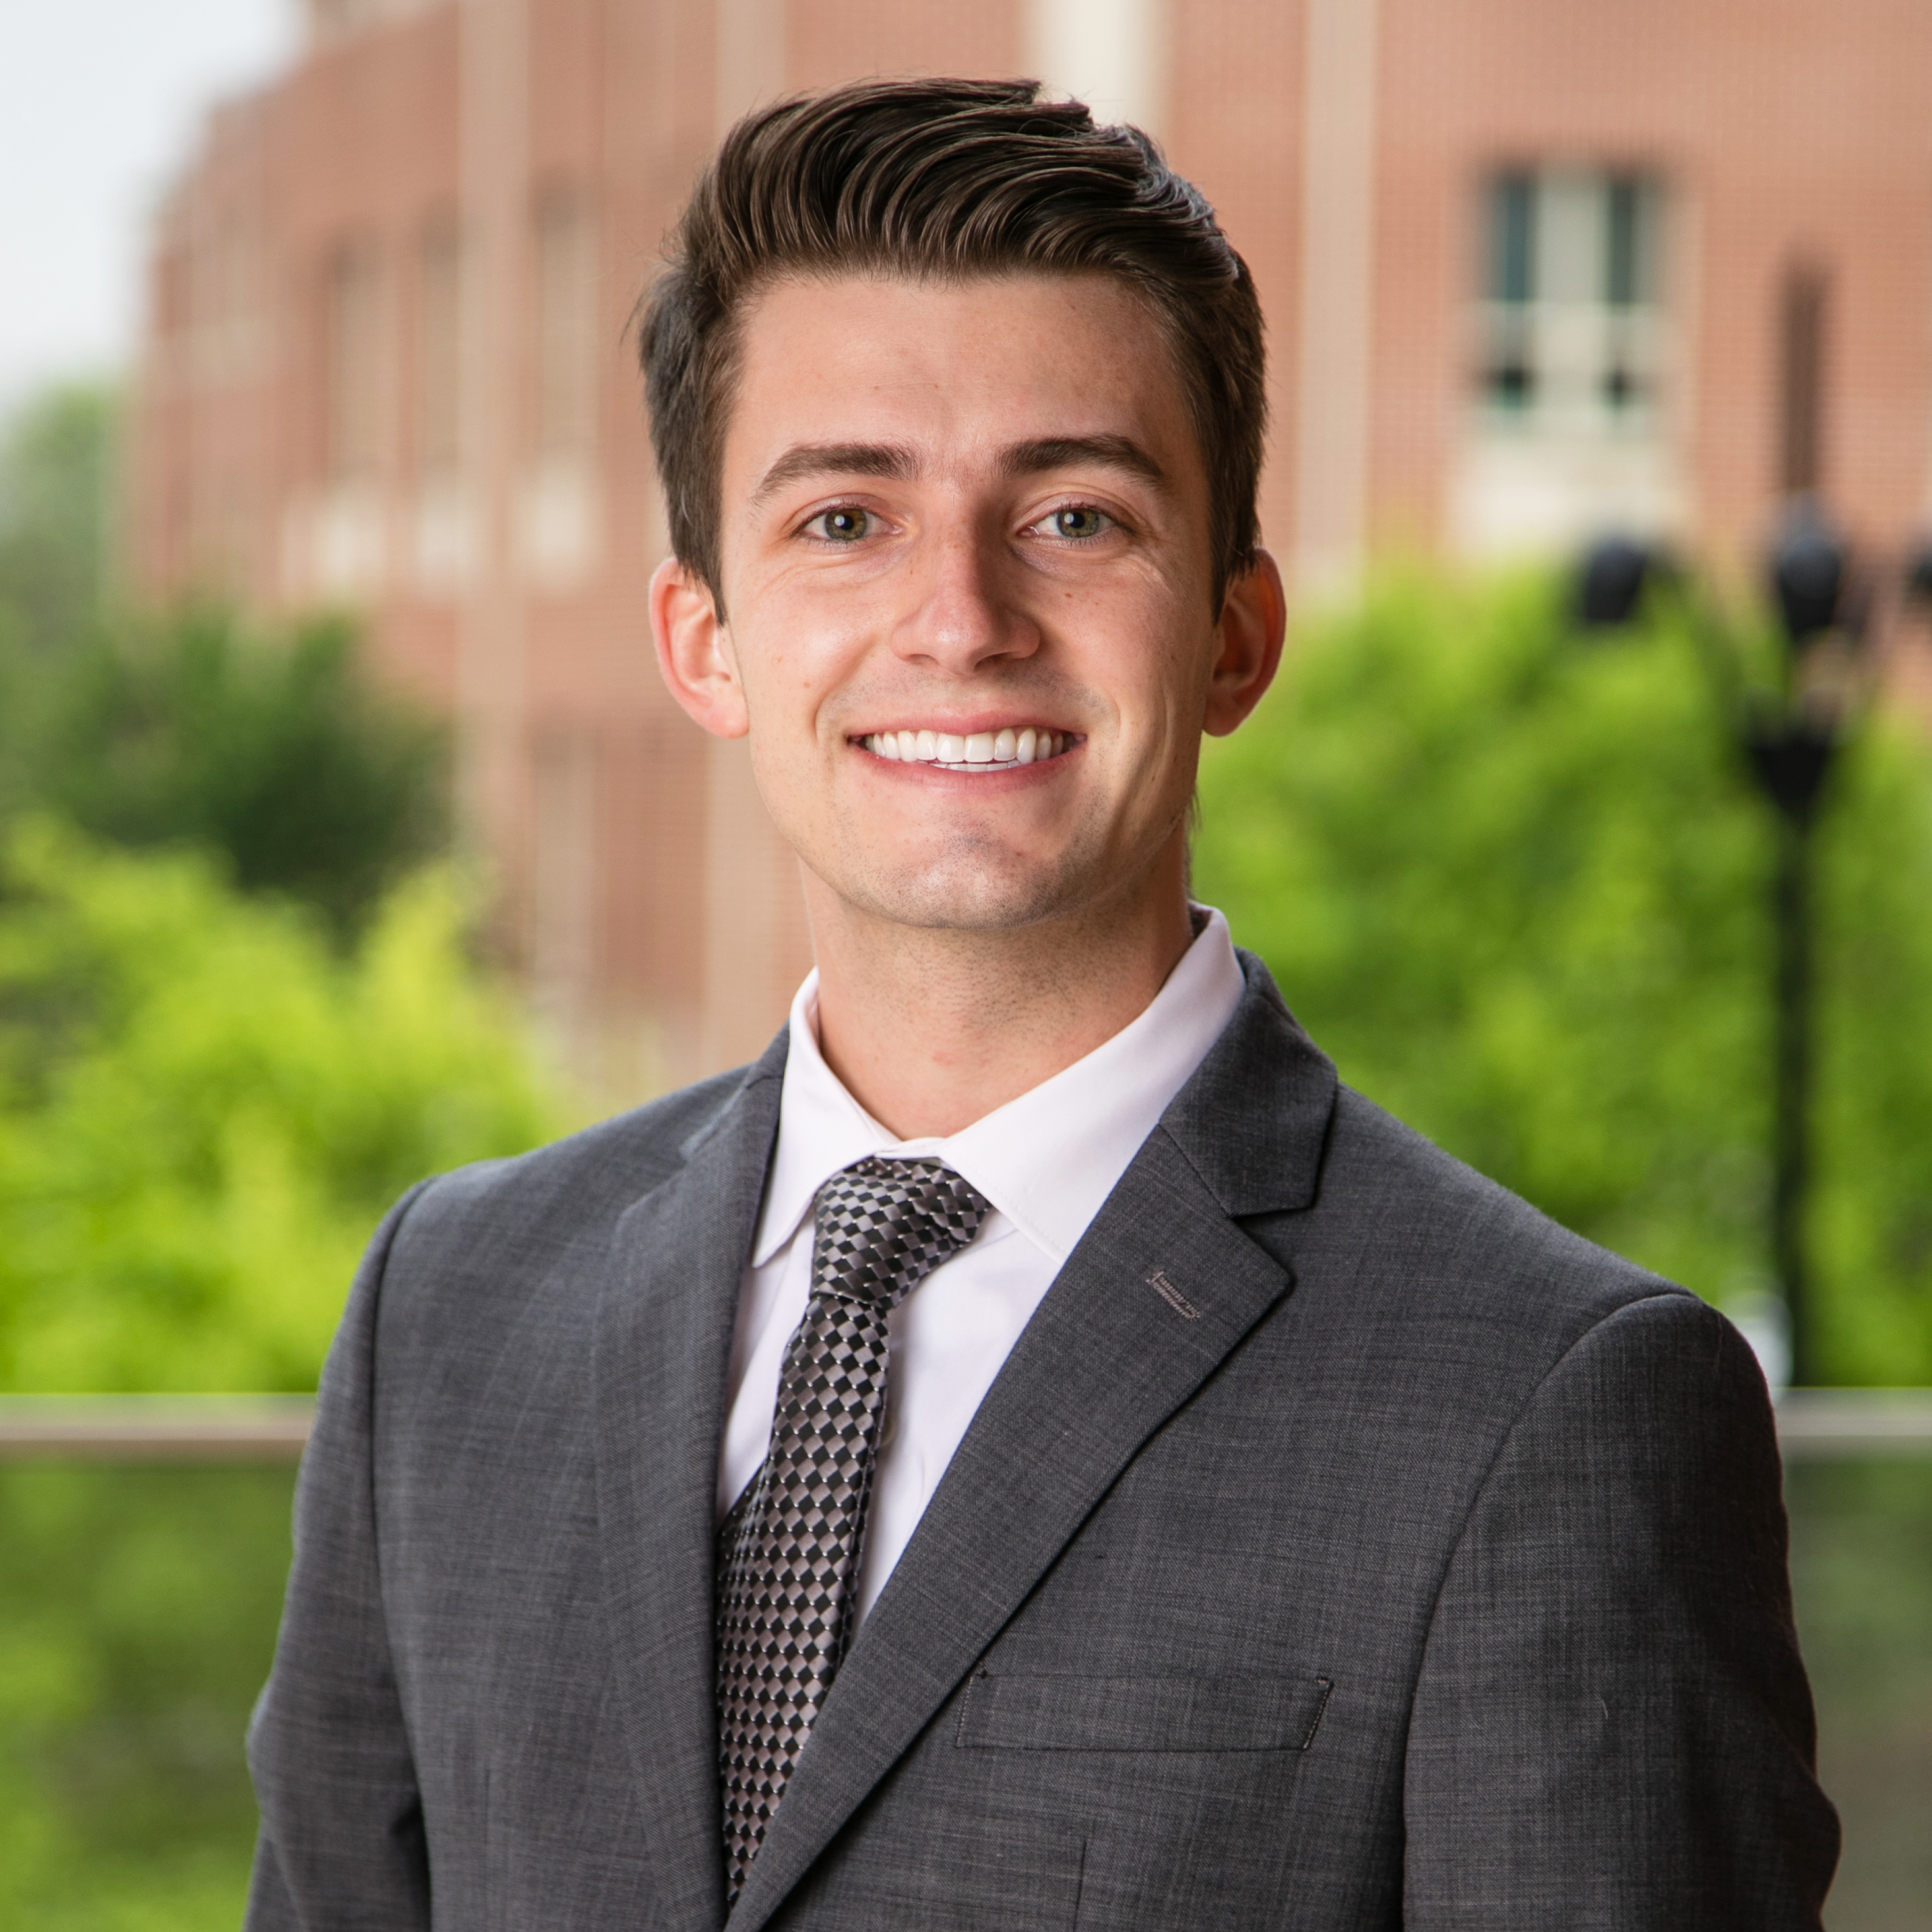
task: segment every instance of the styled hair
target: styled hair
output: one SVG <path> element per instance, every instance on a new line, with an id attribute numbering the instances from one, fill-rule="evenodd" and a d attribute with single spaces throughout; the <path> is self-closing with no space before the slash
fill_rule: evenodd
<path id="1" fill-rule="evenodd" d="M 1150 138 L 1132 127 L 1098 127 L 1081 103 L 1041 100 L 1037 82 L 937 79 L 860 82 L 784 103 L 739 121 L 699 181 L 666 249 L 668 266 L 645 302 L 639 340 L 653 449 L 666 496 L 674 553 L 721 603 L 722 455 L 736 382 L 737 322 L 748 299 L 781 278 L 873 274 L 945 282 L 1004 276 L 1107 274 L 1145 302 L 1163 334 L 1204 460 L 1216 604 L 1228 581 L 1251 566 L 1258 534 L 1256 504 L 1266 416 L 1262 320 L 1251 276 L 1198 189 L 1169 170 Z"/>

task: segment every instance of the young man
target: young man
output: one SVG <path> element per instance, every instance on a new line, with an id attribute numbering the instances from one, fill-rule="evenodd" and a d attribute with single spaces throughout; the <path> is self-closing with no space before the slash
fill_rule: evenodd
<path id="1" fill-rule="evenodd" d="M 1814 1928 L 1837 1848 L 1789 1610 L 1776 1445 L 1762 1379 L 1736 1333 L 1696 1299 L 1567 1234 L 1348 1093 L 1218 915 L 1188 903 L 1185 839 L 1201 733 L 1235 728 L 1275 670 L 1284 603 L 1254 524 L 1262 412 L 1261 320 L 1250 280 L 1202 200 L 1138 137 L 1012 85 L 873 84 L 778 108 L 736 129 L 696 193 L 644 327 L 644 356 L 676 556 L 654 580 L 651 616 L 667 682 L 705 729 L 748 736 L 762 794 L 801 860 L 818 967 L 764 1059 L 529 1157 L 445 1177 L 408 1196 L 379 1232 L 331 1359 L 302 1486 L 288 1615 L 250 1745 L 263 1814 L 253 1928 Z"/>

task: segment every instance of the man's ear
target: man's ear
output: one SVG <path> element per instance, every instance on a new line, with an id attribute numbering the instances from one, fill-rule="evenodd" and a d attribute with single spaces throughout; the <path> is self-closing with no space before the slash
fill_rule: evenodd
<path id="1" fill-rule="evenodd" d="M 1246 719 L 1271 683 L 1279 666 L 1285 637 L 1287 606 L 1280 572 L 1270 553 L 1257 548 L 1251 567 L 1228 584 L 1217 628 L 1218 652 L 1210 674 L 1204 728 L 1212 736 L 1227 735 Z"/>
<path id="2" fill-rule="evenodd" d="M 658 662 L 663 680 L 677 702 L 703 729 L 725 739 L 743 736 L 748 730 L 748 712 L 728 628 L 719 619 L 710 590 L 675 558 L 668 558 L 656 568 L 650 586 L 650 614 Z"/>

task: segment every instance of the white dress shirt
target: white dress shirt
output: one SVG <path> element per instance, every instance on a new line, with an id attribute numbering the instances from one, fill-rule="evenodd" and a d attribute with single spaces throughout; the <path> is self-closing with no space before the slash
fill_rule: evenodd
<path id="1" fill-rule="evenodd" d="M 809 1299 L 815 1194 L 835 1173 L 867 1156 L 938 1158 L 977 1188 L 993 1208 L 974 1241 L 933 1270 L 890 1315 L 886 1415 L 870 1504 L 859 1585 L 859 1616 L 866 1616 L 897 1562 L 978 1407 L 1051 1283 L 1169 1102 L 1196 1069 L 1236 1010 L 1245 986 L 1224 918 L 1209 910 L 1202 928 L 1150 1006 L 1125 1028 L 1076 1064 L 952 1136 L 900 1142 L 866 1112 L 827 1066 L 818 1046 L 817 973 L 808 976 L 791 1007 L 778 1138 L 736 1316 L 717 1494 L 719 1521 L 756 1473 L 767 1452 L 784 1352 Z"/>

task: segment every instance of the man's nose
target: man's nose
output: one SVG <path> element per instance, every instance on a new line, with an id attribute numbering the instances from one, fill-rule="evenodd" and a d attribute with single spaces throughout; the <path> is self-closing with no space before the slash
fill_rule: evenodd
<path id="1" fill-rule="evenodd" d="M 892 641 L 895 651 L 904 658 L 921 660 L 944 672 L 964 676 L 995 658 L 1028 657 L 1040 648 L 1040 636 L 1036 624 L 1012 596 L 1012 563 L 997 535 L 961 529 L 933 536 L 925 547 L 915 577 L 918 594 L 896 626 Z"/>

